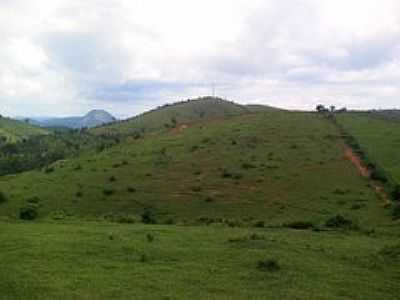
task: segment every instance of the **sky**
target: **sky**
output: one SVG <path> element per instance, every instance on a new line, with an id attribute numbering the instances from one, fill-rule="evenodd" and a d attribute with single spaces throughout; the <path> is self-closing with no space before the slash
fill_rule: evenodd
<path id="1" fill-rule="evenodd" d="M 400 0 L 154 0 L 0 0 L 0 114 L 12 116 L 56 116 L 81 115 L 92 109 L 105 109 L 121 118 L 128 117 L 163 104 L 210 94 L 214 83 L 218 96 L 240 103 L 266 104 L 291 109 L 312 109 L 319 103 L 355 109 L 386 108 L 400 108 Z"/>

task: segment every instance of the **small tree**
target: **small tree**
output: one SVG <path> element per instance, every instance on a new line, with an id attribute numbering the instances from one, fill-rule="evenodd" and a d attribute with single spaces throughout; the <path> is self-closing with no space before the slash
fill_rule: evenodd
<path id="1" fill-rule="evenodd" d="M 0 204 L 6 201 L 6 197 L 0 190 Z"/>

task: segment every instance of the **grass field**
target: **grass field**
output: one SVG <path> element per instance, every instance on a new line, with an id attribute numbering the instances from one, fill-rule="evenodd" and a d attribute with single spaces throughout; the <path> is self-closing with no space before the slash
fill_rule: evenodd
<path id="1" fill-rule="evenodd" d="M 0 299 L 304 299 L 397 299 L 400 292 L 400 239 L 399 222 L 393 219 L 369 178 L 360 176 L 359 171 L 344 155 L 346 147 L 337 126 L 321 114 L 280 111 L 271 111 L 212 118 L 198 122 L 179 120 L 174 125 L 150 130 L 139 138 L 127 138 L 101 152 L 84 152 L 76 158 L 58 161 L 45 168 L 14 175 L 0 176 L 0 262 Z M 338 121 L 352 132 L 376 159 L 386 156 L 381 162 L 390 166 L 393 161 L 396 130 L 395 123 L 344 114 Z M 137 129 L 129 122 L 114 125 L 117 134 L 131 134 Z M 34 210 L 36 221 L 19 221 Z M 384 143 L 383 150 L 373 145 L 378 142 Z"/>
<path id="2" fill-rule="evenodd" d="M 1 223 L 0 238 L 2 246 L 0 257 L 2 264 L 0 271 L 1 299 L 221 299 L 398 299 L 400 274 L 399 234 L 381 231 L 368 235 L 357 232 L 324 232 L 216 227 L 196 227 L 140 225 L 120 225 L 105 223 L 78 223 L 66 224 L 44 223 Z"/>
<path id="3" fill-rule="evenodd" d="M 0 178 L 0 188 L 7 197 L 7 201 L 0 205 L 0 214 L 15 218 L 22 207 L 33 201 L 38 205 L 40 218 L 65 216 L 76 217 L 102 217 L 124 214 L 138 220 L 145 209 L 149 209 L 157 222 L 177 222 L 196 223 L 200 220 L 207 222 L 215 218 L 227 218 L 239 222 L 263 221 L 268 224 L 279 224 L 291 221 L 302 221 L 323 222 L 333 215 L 339 213 L 369 224 L 379 223 L 386 216 L 380 201 L 366 179 L 360 177 L 352 164 L 345 158 L 336 128 L 317 114 L 278 112 L 259 114 L 251 114 L 228 119 L 196 124 L 184 130 L 174 129 L 166 134 L 155 134 L 139 140 L 121 144 L 102 153 L 59 162 L 47 171 L 34 171 Z"/>
<path id="4" fill-rule="evenodd" d="M 15 143 L 15 142 L 37 135 L 41 135 L 50 134 L 47 130 L 34 126 L 30 125 L 26 123 L 6 118 L 0 117 L 0 138 L 2 137 L 6 139 L 7 142 Z"/>
<path id="5" fill-rule="evenodd" d="M 398 150 L 400 146 L 400 122 L 376 118 L 372 115 L 364 114 L 344 114 L 337 117 L 338 122 L 356 138 L 360 145 L 367 153 L 370 158 L 381 166 L 392 177 L 400 184 L 400 153 Z"/>

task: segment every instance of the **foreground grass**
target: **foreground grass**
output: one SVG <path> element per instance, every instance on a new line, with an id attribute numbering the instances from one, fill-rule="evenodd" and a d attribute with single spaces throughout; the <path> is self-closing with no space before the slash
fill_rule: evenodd
<path id="1" fill-rule="evenodd" d="M 397 299 L 400 291 L 399 282 L 400 275 L 399 252 L 382 251 L 398 244 L 399 235 L 382 231 L 368 236 L 359 232 L 325 232 L 255 229 L 234 229 L 230 228 L 129 225 L 102 223 L 81 223 L 61 224 L 39 223 L 0 223 L 1 260 L 0 277 L 0 291 L 2 299 L 47 299 L 51 298 L 98 299 L 120 298 L 125 299 L 288 299 Z M 258 263 L 269 259 L 277 263 L 277 268 L 260 267 Z"/>

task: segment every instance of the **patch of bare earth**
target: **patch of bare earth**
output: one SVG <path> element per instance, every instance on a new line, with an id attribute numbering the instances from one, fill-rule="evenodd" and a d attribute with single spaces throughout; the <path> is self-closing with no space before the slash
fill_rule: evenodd
<path id="1" fill-rule="evenodd" d="M 366 178 L 371 179 L 371 173 L 369 169 L 364 165 L 361 159 L 350 147 L 346 146 L 345 147 L 344 155 L 346 159 L 347 159 L 355 166 L 361 176 Z M 375 191 L 382 200 L 383 201 L 385 206 L 390 205 L 390 201 L 388 196 L 384 189 L 384 187 L 380 184 L 375 181 L 371 180 L 371 184 Z"/>

